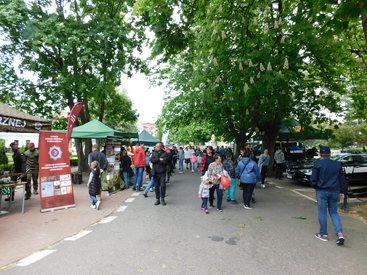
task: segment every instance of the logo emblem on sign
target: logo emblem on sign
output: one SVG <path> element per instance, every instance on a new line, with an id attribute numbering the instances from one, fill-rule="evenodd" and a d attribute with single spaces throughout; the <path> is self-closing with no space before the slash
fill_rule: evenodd
<path id="1" fill-rule="evenodd" d="M 62 154 L 61 148 L 56 146 L 52 146 L 49 151 L 49 155 L 52 159 L 56 160 L 60 158 L 61 158 Z"/>

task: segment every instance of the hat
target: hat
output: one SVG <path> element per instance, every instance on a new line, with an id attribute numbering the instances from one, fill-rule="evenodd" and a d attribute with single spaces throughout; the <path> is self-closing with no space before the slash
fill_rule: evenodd
<path id="1" fill-rule="evenodd" d="M 323 155 L 327 154 L 330 154 L 330 147 L 326 146 L 324 146 L 320 145 L 320 154 L 325 154 Z"/>
<path id="2" fill-rule="evenodd" d="M 35 147 L 35 144 L 32 142 L 31 142 L 28 144 L 28 148 L 31 149 Z"/>
<path id="3" fill-rule="evenodd" d="M 171 148 L 169 147 L 167 147 L 166 150 L 167 151 L 171 150 Z"/>
<path id="4" fill-rule="evenodd" d="M 11 147 L 15 145 L 19 145 L 18 144 L 17 142 L 11 142 L 10 144 L 10 148 Z"/>

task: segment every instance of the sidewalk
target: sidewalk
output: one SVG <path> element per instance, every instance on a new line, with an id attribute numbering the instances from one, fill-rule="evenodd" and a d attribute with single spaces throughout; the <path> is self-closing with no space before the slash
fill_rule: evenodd
<path id="1" fill-rule="evenodd" d="M 109 196 L 108 197 L 107 192 L 102 192 L 102 202 L 99 210 L 91 209 L 87 186 L 86 187 L 86 179 L 83 184 L 78 185 L 74 185 L 74 197 L 76 206 L 72 208 L 43 213 L 40 212 L 40 202 L 39 195 L 32 195 L 30 200 L 25 201 L 25 214 L 21 213 L 22 195 L 23 189 L 19 189 L 15 195 L 15 200 L 11 205 L 9 213 L 0 216 L 0 243 L 1 250 L 0 265 L 0 269 L 21 259 L 47 247 L 77 233 L 107 216 L 116 210 L 126 198 L 130 196 L 132 189 L 120 191 Z M 7 205 L 3 200 L 3 207 Z"/>

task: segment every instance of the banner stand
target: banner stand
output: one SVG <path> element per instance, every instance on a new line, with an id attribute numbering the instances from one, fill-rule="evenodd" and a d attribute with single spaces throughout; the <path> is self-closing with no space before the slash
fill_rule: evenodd
<path id="1" fill-rule="evenodd" d="M 39 138 L 39 176 L 40 192 L 41 212 L 52 211 L 60 209 L 67 209 L 75 206 L 73 185 L 70 165 L 69 154 L 68 140 L 66 133 L 41 131 Z"/>
<path id="2" fill-rule="evenodd" d="M 53 212 L 59 210 L 64 210 L 64 209 L 66 210 L 70 208 L 74 208 L 76 205 L 77 204 L 72 204 L 74 205 L 62 206 L 53 208 L 43 209 L 40 210 L 41 213 L 49 212 Z"/>

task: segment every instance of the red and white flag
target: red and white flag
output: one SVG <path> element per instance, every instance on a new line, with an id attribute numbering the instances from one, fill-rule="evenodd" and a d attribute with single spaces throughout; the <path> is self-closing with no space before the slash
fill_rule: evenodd
<path id="1" fill-rule="evenodd" d="M 80 112 L 83 107 L 83 102 L 77 102 L 73 107 L 70 113 L 69 120 L 68 118 L 67 132 L 66 134 L 67 140 L 71 140 L 70 139 L 72 132 L 72 131 L 76 124 L 78 116 Z"/>

